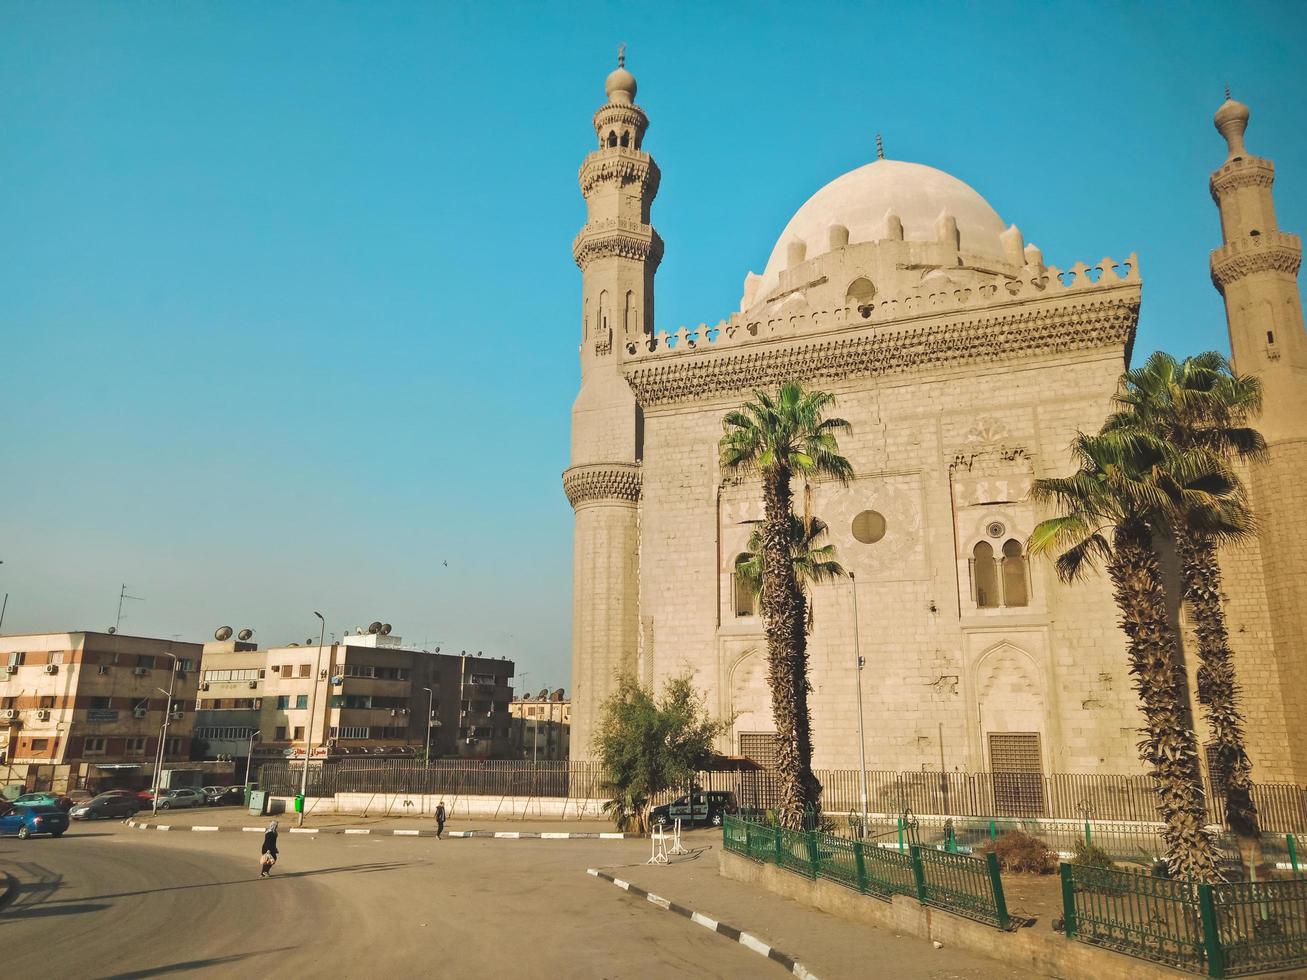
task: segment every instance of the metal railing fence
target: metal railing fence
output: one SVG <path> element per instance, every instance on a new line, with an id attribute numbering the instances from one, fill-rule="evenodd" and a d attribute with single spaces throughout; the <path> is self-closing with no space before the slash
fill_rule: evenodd
<path id="1" fill-rule="evenodd" d="M 897 893 L 915 897 L 919 902 L 1006 929 L 1010 923 L 996 860 L 992 854 L 983 859 L 913 845 L 907 853 L 880 848 L 864 842 L 813 831 L 793 831 L 728 815 L 723 822 L 723 848 L 761 863 L 769 863 L 812 879 L 824 878 L 883 900 Z"/>
<path id="2" fill-rule="evenodd" d="M 1307 966 L 1307 880 L 1298 878 L 1266 881 L 1201 884 L 1169 880 L 1141 873 L 1065 864 L 1060 865 L 1066 937 L 1214 978 L 1254 975 Z"/>

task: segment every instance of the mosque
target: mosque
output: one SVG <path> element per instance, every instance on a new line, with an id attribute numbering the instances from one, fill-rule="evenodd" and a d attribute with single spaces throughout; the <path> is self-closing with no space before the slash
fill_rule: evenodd
<path id="1" fill-rule="evenodd" d="M 1136 255 L 1055 265 L 962 180 L 923 164 L 880 158 L 838 177 L 812 195 L 781 231 L 762 273 L 745 276 L 739 310 L 715 324 L 661 331 L 654 315 L 655 274 L 665 246 L 650 221 L 661 172 L 643 145 L 649 118 L 636 102 L 636 79 L 619 62 L 593 120 L 596 140 L 578 175 L 588 214 L 573 246 L 583 282 L 579 392 L 573 407 L 571 462 L 562 479 L 575 513 L 573 619 L 573 757 L 585 759 L 598 708 L 622 673 L 654 686 L 689 669 L 715 712 L 735 720 L 719 749 L 767 762 L 772 730 L 763 627 L 751 596 L 734 582 L 733 567 L 762 511 L 760 483 L 723 474 L 716 453 L 723 415 L 751 393 L 792 379 L 834 393 L 851 429 L 840 441 L 857 474 L 850 485 L 816 484 L 812 512 L 827 522 L 841 563 L 855 576 L 812 589 L 811 704 L 816 768 L 856 768 L 860 695 L 868 768 L 1140 773 L 1135 745 L 1141 720 L 1106 576 L 1063 586 L 1047 560 L 1028 561 L 1024 542 L 1044 514 L 1029 499 L 1031 480 L 1072 470 L 1068 446 L 1078 430 L 1096 431 L 1132 353 L 1143 280 Z M 1273 164 L 1244 148 L 1248 108 L 1227 98 L 1214 119 L 1227 149 L 1209 184 L 1221 218 L 1222 243 L 1211 256 L 1211 280 L 1224 297 L 1235 366 L 1264 383 L 1269 458 L 1248 475 L 1262 530 L 1257 541 L 1224 555 L 1228 616 L 1244 698 L 1255 779 L 1307 782 L 1307 687 L 1299 682 L 1307 640 L 1307 351 L 1296 276 L 1302 255 L 1299 237 L 1277 230 L 1272 197 Z"/>

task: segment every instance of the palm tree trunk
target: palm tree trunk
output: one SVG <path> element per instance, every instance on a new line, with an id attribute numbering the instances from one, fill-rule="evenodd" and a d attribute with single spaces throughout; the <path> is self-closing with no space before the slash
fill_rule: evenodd
<path id="1" fill-rule="evenodd" d="M 1244 722 L 1239 707 L 1239 693 L 1221 598 L 1221 572 L 1214 543 L 1209 537 L 1179 527 L 1174 536 L 1186 601 L 1193 615 L 1198 645 L 1197 693 L 1199 701 L 1204 707 L 1215 745 L 1213 782 L 1223 788 L 1225 821 L 1237 840 L 1246 868 L 1255 869 L 1260 860 L 1260 829 L 1256 807 L 1252 799 L 1252 767 L 1245 748 Z"/>
<path id="2" fill-rule="evenodd" d="M 763 527 L 763 585 L 760 604 L 768 645 L 768 674 L 776 732 L 777 766 L 781 792 L 779 824 L 790 829 L 802 829 L 805 810 L 818 803 L 820 788 L 811 770 L 811 738 L 807 699 L 807 664 L 803 606 L 794 572 L 791 549 L 792 494 L 789 469 L 774 465 L 763 470 L 765 517 Z"/>
<path id="3" fill-rule="evenodd" d="M 1164 826 L 1168 868 L 1172 878 L 1204 882 L 1218 881 L 1214 843 L 1204 830 L 1206 810 L 1195 734 L 1185 724 L 1177 659 L 1177 639 L 1168 617 L 1159 560 L 1151 547 L 1151 532 L 1146 524 L 1137 520 L 1120 523 L 1114 532 L 1113 555 L 1108 567 L 1121 616 L 1121 628 L 1127 637 L 1130 668 L 1146 721 L 1138 748 L 1154 779 Z"/>

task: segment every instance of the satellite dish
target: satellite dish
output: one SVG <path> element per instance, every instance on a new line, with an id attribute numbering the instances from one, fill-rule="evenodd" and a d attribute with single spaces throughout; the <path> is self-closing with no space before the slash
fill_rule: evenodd
<path id="1" fill-rule="evenodd" d="M 248 641 L 254 636 L 254 630 L 247 628 L 243 628 L 237 635 L 238 639 L 242 641 Z"/>
<path id="2" fill-rule="evenodd" d="M 441 650 L 440 646 L 436 646 L 435 649 L 435 653 L 439 654 Z"/>
<path id="3" fill-rule="evenodd" d="M 289 643 L 289 647 L 296 648 L 300 646 L 300 644 L 293 642 Z"/>
<path id="4" fill-rule="evenodd" d="M 362 627 L 357 627 L 355 631 L 356 635 L 364 635 L 365 631 Z"/>
<path id="5" fill-rule="evenodd" d="M 368 633 L 376 635 L 381 632 L 383 625 L 380 621 L 373 621 L 368 628 Z"/>
<path id="6" fill-rule="evenodd" d="M 392 627 L 390 623 L 386 623 L 382 625 L 380 633 L 383 635 L 389 635 L 392 631 Z"/>
<path id="7" fill-rule="evenodd" d="M 110 634 L 116 634 L 118 628 L 114 627 L 109 627 L 107 631 Z"/>
<path id="8" fill-rule="evenodd" d="M 306 646 L 312 646 L 313 644 L 311 637 L 305 639 L 304 644 Z"/>
<path id="9" fill-rule="evenodd" d="M 549 693 L 547 689 L 542 689 L 539 693 L 537 697 L 542 700 L 546 699 Z"/>
<path id="10" fill-rule="evenodd" d="M 228 640 L 233 634 L 232 628 L 228 626 L 222 626 L 215 631 L 214 636 L 215 640 L 222 641 Z"/>

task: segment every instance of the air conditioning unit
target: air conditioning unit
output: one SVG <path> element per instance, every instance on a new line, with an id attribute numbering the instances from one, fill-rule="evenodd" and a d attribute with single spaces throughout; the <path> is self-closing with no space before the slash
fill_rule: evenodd
<path id="1" fill-rule="evenodd" d="M 149 672 L 149 668 L 139 666 L 133 669 L 134 675 L 139 676 L 147 676 Z"/>
<path id="2" fill-rule="evenodd" d="M 210 688 L 210 684 L 207 682 L 202 682 L 200 685 L 200 691 L 208 691 Z"/>
<path id="3" fill-rule="evenodd" d="M 104 675 L 109 673 L 109 666 L 101 664 L 97 668 L 97 674 Z"/>
<path id="4" fill-rule="evenodd" d="M 249 689 L 258 689 L 258 684 L 257 680 L 250 680 L 248 684 Z"/>
<path id="5" fill-rule="evenodd" d="M 328 670 L 322 668 L 319 675 L 320 679 L 328 679 Z"/>
<path id="6" fill-rule="evenodd" d="M 280 673 L 281 669 L 281 665 L 277 665 L 273 664 L 270 669 L 275 673 Z"/>
<path id="7" fill-rule="evenodd" d="M 399 709 L 390 709 L 390 717 L 396 717 L 399 713 Z"/>
<path id="8" fill-rule="evenodd" d="M 14 664 L 10 664 L 5 666 L 5 672 L 10 675 L 18 673 L 18 665 Z"/>
<path id="9" fill-rule="evenodd" d="M 58 665 L 51 663 L 44 666 L 44 673 L 48 675 L 58 674 Z"/>
<path id="10" fill-rule="evenodd" d="M 400 715 L 406 716 L 410 714 L 410 708 L 400 708 Z"/>
<path id="11" fill-rule="evenodd" d="M 17 709 L 4 709 L 0 711 L 0 719 L 12 720 L 18 717 L 18 713 Z"/>
<path id="12" fill-rule="evenodd" d="M 170 716 L 171 720 L 176 721 L 180 721 L 183 716 L 183 712 L 179 710 L 174 710 Z"/>
<path id="13" fill-rule="evenodd" d="M 44 721 L 50 719 L 50 711 L 47 709 L 38 709 L 36 712 L 36 716 L 38 720 Z"/>
<path id="14" fill-rule="evenodd" d="M 143 719 L 147 717 L 147 709 L 139 707 L 133 710 L 133 717 L 139 719 Z"/>

